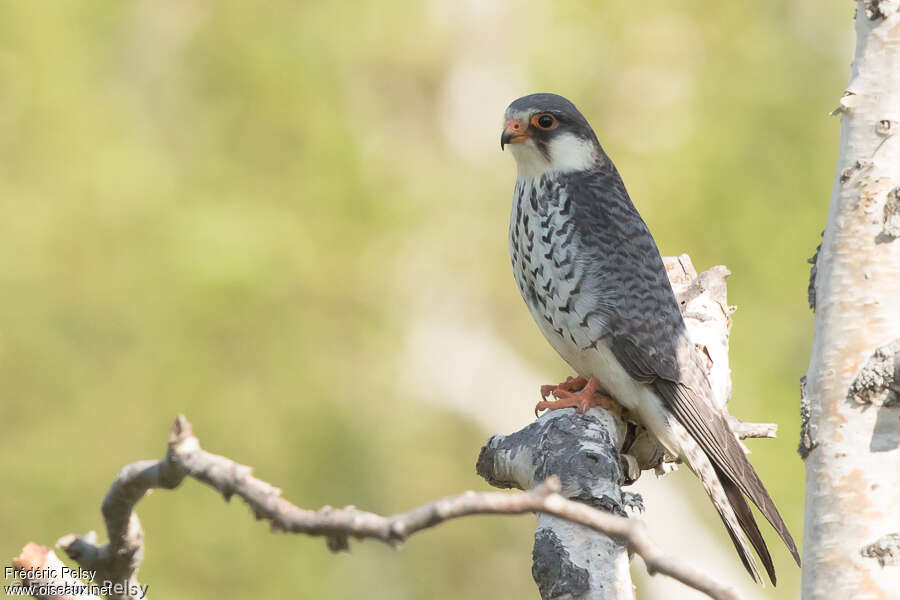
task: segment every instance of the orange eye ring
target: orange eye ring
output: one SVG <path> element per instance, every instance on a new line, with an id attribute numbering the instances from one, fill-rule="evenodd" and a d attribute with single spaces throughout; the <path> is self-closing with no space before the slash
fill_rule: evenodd
<path id="1" fill-rule="evenodd" d="M 552 130 L 558 127 L 559 123 L 556 117 L 550 113 L 540 113 L 532 116 L 530 120 L 531 124 L 541 130 Z"/>

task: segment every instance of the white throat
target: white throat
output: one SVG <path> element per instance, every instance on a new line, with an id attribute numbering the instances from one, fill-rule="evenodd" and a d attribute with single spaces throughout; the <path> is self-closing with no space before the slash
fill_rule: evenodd
<path id="1" fill-rule="evenodd" d="M 585 170 L 596 164 L 599 158 L 595 146 L 589 141 L 578 137 L 570 133 L 566 133 L 553 138 L 548 147 L 549 159 L 540 152 L 533 140 L 528 139 L 523 143 L 510 145 L 509 147 L 517 163 L 519 178 L 529 178 L 541 175 L 548 171 L 564 172 Z"/>

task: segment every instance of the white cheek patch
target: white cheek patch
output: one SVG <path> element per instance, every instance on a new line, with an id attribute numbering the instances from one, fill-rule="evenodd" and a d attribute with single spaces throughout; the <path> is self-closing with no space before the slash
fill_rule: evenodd
<path id="1" fill-rule="evenodd" d="M 565 133 L 554 138 L 549 145 L 550 163 L 553 169 L 561 172 L 586 170 L 595 164 L 598 158 L 594 145 L 589 141 L 569 133 Z"/>
<path id="2" fill-rule="evenodd" d="M 562 172 L 586 170 L 595 165 L 599 158 L 596 150 L 591 142 L 578 137 L 570 133 L 565 133 L 555 137 L 548 145 L 549 161 L 539 150 L 533 140 L 527 139 L 524 143 L 507 145 L 517 162 L 519 176 L 528 178 L 540 175 L 549 170 Z"/>

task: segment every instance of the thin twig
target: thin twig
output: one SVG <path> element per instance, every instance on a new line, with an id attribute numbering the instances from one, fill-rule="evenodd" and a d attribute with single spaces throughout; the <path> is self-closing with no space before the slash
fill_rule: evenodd
<path id="1" fill-rule="evenodd" d="M 730 426 L 739 439 L 758 438 L 775 438 L 777 433 L 778 425 L 774 423 L 760 423 L 744 422 L 730 415 L 728 417 Z"/>
<path id="2" fill-rule="evenodd" d="M 327 506 L 316 511 L 301 509 L 280 496 L 281 490 L 253 476 L 251 468 L 202 449 L 189 421 L 179 414 L 171 429 L 166 457 L 159 461 L 139 461 L 122 469 L 103 501 L 103 513 L 111 541 L 99 547 L 92 536 L 65 536 L 57 544 L 80 565 L 114 581 L 137 583 L 136 574 L 143 551 L 143 535 L 134 510 L 135 503 L 153 488 L 175 489 L 187 475 L 218 490 L 227 499 L 236 494 L 249 505 L 257 519 L 268 521 L 273 530 L 324 536 L 331 551 L 347 550 L 349 537 L 360 539 L 372 538 L 396 546 L 415 533 L 451 519 L 478 514 L 518 514 L 542 512 L 568 520 L 621 540 L 634 553 L 642 557 L 649 573 L 666 575 L 717 600 L 739 600 L 737 592 L 674 556 L 664 554 L 650 539 L 642 522 L 620 517 L 565 498 L 559 494 L 559 480 L 554 476 L 527 492 L 468 492 L 434 501 L 404 513 L 387 517 L 349 507 L 340 509 Z M 110 598 L 134 598 L 127 593 Z"/>

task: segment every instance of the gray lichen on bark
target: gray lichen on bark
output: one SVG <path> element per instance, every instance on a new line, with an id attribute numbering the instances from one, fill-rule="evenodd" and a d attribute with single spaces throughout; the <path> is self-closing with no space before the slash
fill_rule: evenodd
<path id="1" fill-rule="evenodd" d="M 878 410 L 868 449 L 873 452 L 891 452 L 900 446 L 900 339 L 893 342 L 880 347 L 861 366 L 847 392 L 847 400 L 853 405 L 866 410 L 872 407 Z"/>
<path id="2" fill-rule="evenodd" d="M 885 10 L 890 10 L 890 8 L 893 3 L 889 2 L 884 2 L 881 0 L 862 0 L 862 4 L 867 18 L 871 21 L 886 18 Z"/>
<path id="3" fill-rule="evenodd" d="M 864 407 L 871 406 L 892 408 L 900 405 L 900 338 L 875 350 L 872 356 L 863 363 L 850 386 L 847 393 L 847 400 L 856 405 Z"/>
<path id="4" fill-rule="evenodd" d="M 876 238 L 876 242 L 881 243 L 889 243 L 900 237 L 900 187 L 896 187 L 888 193 L 883 210 L 883 229 Z"/>
<path id="5" fill-rule="evenodd" d="M 892 533 L 881 537 L 875 542 L 864 547 L 861 551 L 862 556 L 877 559 L 881 567 L 892 566 L 900 566 L 900 533 Z"/>
<path id="6" fill-rule="evenodd" d="M 822 245 L 820 241 L 812 257 L 807 259 L 807 263 L 811 265 L 810 269 L 810 273 L 807 294 L 808 292 L 808 301 L 810 309 L 815 311 L 816 303 L 816 290 L 817 262 L 819 253 Z M 824 232 L 824 230 L 820 235 L 820 239 Z"/>
<path id="7" fill-rule="evenodd" d="M 806 459 L 810 453 L 818 444 L 813 438 L 810 421 L 810 403 L 807 395 L 806 386 L 806 376 L 802 376 L 800 382 L 800 386 L 801 400 L 800 404 L 801 424 L 800 441 L 797 450 L 802 459 Z"/>

